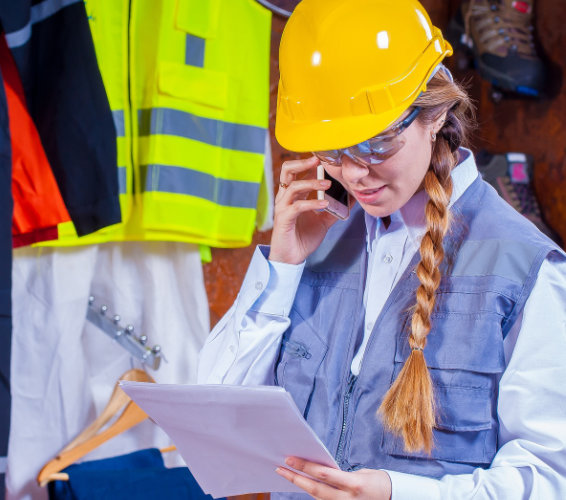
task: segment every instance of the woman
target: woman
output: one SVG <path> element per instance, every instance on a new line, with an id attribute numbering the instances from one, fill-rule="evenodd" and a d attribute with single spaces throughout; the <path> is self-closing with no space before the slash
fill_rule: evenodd
<path id="1" fill-rule="evenodd" d="M 452 498 L 566 498 L 566 414 L 562 407 L 566 352 L 565 332 L 566 262 L 564 253 L 496 195 L 478 176 L 472 153 L 463 147 L 468 129 L 469 99 L 440 63 L 452 51 L 417 0 L 302 0 L 286 26 L 280 49 L 280 80 L 276 135 L 281 144 L 291 150 L 315 153 L 310 159 L 286 162 L 282 167 L 271 246 L 257 249 L 235 304 L 213 331 L 200 355 L 199 382 L 243 384 L 277 384 L 286 388 L 343 470 L 335 470 L 292 457 L 277 472 L 316 498 L 366 497 L 379 499 Z M 345 187 L 351 198 L 350 219 L 341 222 L 325 211 L 328 203 L 312 197 L 312 191 L 327 190 L 330 182 L 315 178 L 318 164 Z"/>

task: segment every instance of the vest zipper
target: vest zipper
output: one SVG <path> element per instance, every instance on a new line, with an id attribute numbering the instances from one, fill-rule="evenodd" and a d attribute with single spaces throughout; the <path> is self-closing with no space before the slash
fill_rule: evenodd
<path id="1" fill-rule="evenodd" d="M 131 75 L 132 63 L 131 58 L 132 32 L 132 2 L 135 0 L 129 0 L 128 3 L 127 38 L 127 88 L 128 110 L 130 121 L 130 151 L 129 151 L 131 166 L 130 170 L 132 174 L 131 185 L 133 196 L 135 196 L 136 190 L 136 182 L 134 152 L 134 147 L 137 147 L 137 139 L 133 133 L 138 134 L 139 128 L 134 126 L 134 120 L 137 119 L 132 109 L 132 79 Z"/>
<path id="2" fill-rule="evenodd" d="M 338 465 L 342 466 L 344 450 L 346 429 L 349 406 L 350 400 L 357 377 L 350 373 L 350 375 L 346 392 L 344 396 L 343 407 L 343 419 L 341 432 L 336 454 L 335 458 Z"/>

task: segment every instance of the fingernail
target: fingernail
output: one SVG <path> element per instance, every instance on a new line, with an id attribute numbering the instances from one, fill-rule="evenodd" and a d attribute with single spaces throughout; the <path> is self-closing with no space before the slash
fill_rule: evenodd
<path id="1" fill-rule="evenodd" d="M 321 207 L 326 207 L 328 204 L 329 203 L 328 200 L 318 200 L 318 205 Z"/>
<path id="2" fill-rule="evenodd" d="M 292 467 L 296 464 L 296 461 L 292 458 L 287 458 L 285 461 L 286 464 Z"/>
<path id="3" fill-rule="evenodd" d="M 319 180 L 319 185 L 323 187 L 329 187 L 331 185 L 331 181 L 329 180 L 321 180 L 320 182 Z"/>

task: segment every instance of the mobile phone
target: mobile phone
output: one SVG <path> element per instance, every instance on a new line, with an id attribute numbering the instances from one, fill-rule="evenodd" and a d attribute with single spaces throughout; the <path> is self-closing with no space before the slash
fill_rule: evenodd
<path id="1" fill-rule="evenodd" d="M 327 191 L 321 190 L 317 190 L 317 199 L 322 200 L 326 200 L 330 203 L 324 210 L 330 213 L 339 219 L 344 220 L 348 219 L 350 210 L 349 207 L 349 194 L 341 184 L 327 173 L 322 165 L 317 165 L 317 180 L 327 179 L 331 181 L 331 186 Z"/>

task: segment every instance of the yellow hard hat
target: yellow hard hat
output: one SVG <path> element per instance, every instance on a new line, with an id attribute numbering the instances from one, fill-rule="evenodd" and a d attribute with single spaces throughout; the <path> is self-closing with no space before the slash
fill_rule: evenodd
<path id="1" fill-rule="evenodd" d="M 287 149 L 299 152 L 327 150 L 348 147 L 368 139 L 380 133 L 401 116 L 425 88 L 430 77 L 437 65 L 447 56 L 452 54 L 452 47 L 444 39 L 440 30 L 433 26 L 428 15 L 417 0 L 303 0 L 296 8 L 286 25 L 282 36 L 279 57 L 280 75 L 275 133 L 278 142 Z"/>

